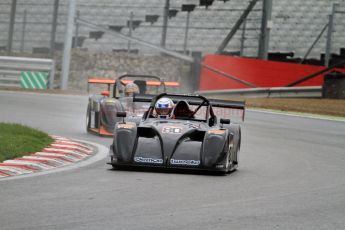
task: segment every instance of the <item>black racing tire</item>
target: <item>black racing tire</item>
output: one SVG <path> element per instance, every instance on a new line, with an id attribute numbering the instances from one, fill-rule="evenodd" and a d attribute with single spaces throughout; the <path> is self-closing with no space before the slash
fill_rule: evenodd
<path id="1" fill-rule="evenodd" d="M 233 148 L 231 152 L 231 161 L 238 164 L 239 160 L 238 157 L 239 151 L 240 153 L 241 141 L 241 129 L 240 125 L 236 124 L 232 124 L 231 126 L 230 124 L 230 133 L 231 131 L 234 135 L 234 144 Z"/>
<path id="2" fill-rule="evenodd" d="M 119 168 L 117 165 L 112 163 L 111 166 L 112 166 L 112 169 L 115 170 Z M 113 157 L 111 156 L 110 158 L 111 162 L 113 162 Z"/>
<path id="3" fill-rule="evenodd" d="M 112 170 L 119 170 L 120 168 L 116 165 L 112 164 Z"/>
<path id="4" fill-rule="evenodd" d="M 87 109 L 86 116 L 86 130 L 89 131 L 91 123 L 91 107 L 89 102 Z"/>
<path id="5" fill-rule="evenodd" d="M 226 174 L 227 174 L 231 172 L 231 167 L 230 169 L 231 165 L 231 153 L 229 150 L 227 154 L 227 160 L 226 158 L 227 163 L 227 167 L 225 172 L 223 173 Z"/>
<path id="6" fill-rule="evenodd" d="M 239 136 L 238 147 L 238 151 L 240 151 L 241 147 L 241 127 L 239 130 Z"/>

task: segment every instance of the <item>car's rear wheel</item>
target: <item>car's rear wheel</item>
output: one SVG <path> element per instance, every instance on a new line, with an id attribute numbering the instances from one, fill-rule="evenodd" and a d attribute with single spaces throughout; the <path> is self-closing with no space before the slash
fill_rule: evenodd
<path id="1" fill-rule="evenodd" d="M 91 111 L 90 104 L 88 104 L 86 115 L 86 130 L 88 131 L 90 127 L 91 121 L 90 119 L 91 115 Z"/>
<path id="2" fill-rule="evenodd" d="M 229 150 L 227 154 L 226 165 L 226 172 L 224 173 L 229 173 L 231 170 L 231 155 L 230 148 L 229 146 Z"/>
<path id="3" fill-rule="evenodd" d="M 117 165 L 113 164 L 110 165 L 112 165 L 112 169 L 116 170 L 117 169 L 118 169 Z M 114 159 L 113 156 L 110 156 L 110 160 L 112 164 L 114 160 L 112 159 Z"/>
<path id="4" fill-rule="evenodd" d="M 237 125 L 233 125 L 230 127 L 230 131 L 234 134 L 233 147 L 231 151 L 231 160 L 234 164 L 238 164 L 238 154 L 240 150 L 241 142 L 241 130 L 240 126 L 236 124 Z"/>

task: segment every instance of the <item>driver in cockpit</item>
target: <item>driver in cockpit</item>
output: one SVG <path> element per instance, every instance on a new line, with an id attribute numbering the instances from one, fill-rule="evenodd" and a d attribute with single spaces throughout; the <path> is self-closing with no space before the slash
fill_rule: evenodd
<path id="1" fill-rule="evenodd" d="M 166 119 L 172 118 L 171 114 L 173 110 L 174 106 L 174 105 L 173 101 L 169 98 L 167 98 L 163 97 L 158 100 L 155 105 L 155 110 L 157 117 L 157 118 Z"/>
<path id="2" fill-rule="evenodd" d="M 133 83 L 128 83 L 125 87 L 124 93 L 125 91 L 125 97 L 131 97 L 135 94 L 138 94 L 139 92 L 139 88 L 137 84 Z"/>
<path id="3" fill-rule="evenodd" d="M 173 112 L 173 118 L 176 119 L 194 118 L 193 113 L 192 109 L 191 111 L 188 102 L 184 100 L 181 101 L 179 101 L 176 105 Z"/>

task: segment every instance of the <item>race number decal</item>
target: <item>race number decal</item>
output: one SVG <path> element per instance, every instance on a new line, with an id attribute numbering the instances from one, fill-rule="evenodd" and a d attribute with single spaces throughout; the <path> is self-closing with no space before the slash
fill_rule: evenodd
<path id="1" fill-rule="evenodd" d="M 131 129 L 135 127 L 135 125 L 133 124 L 129 124 L 123 123 L 125 124 L 118 124 L 117 127 L 118 128 Z"/>
<path id="2" fill-rule="evenodd" d="M 162 133 L 171 134 L 180 134 L 182 133 L 182 129 L 181 127 L 171 126 L 164 126 L 162 129 Z"/>

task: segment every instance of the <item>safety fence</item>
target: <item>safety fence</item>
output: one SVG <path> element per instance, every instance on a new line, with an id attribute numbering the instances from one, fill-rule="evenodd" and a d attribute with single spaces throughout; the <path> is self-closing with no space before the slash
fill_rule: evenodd
<path id="1" fill-rule="evenodd" d="M 234 97 L 257 98 L 322 98 L 322 86 L 312 86 L 310 87 L 283 87 L 261 88 L 242 89 L 224 90 L 213 90 L 199 91 L 196 93 L 211 97 L 221 98 L 225 96 L 228 97 Z"/>
<path id="2" fill-rule="evenodd" d="M 19 57 L 0 56 L 0 86 L 7 87 L 16 87 L 36 89 L 40 89 L 53 88 L 54 77 L 55 73 L 55 65 L 54 60 L 50 59 L 31 58 Z"/>

